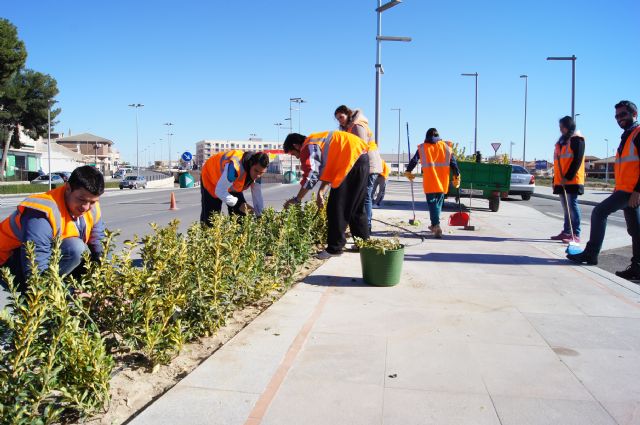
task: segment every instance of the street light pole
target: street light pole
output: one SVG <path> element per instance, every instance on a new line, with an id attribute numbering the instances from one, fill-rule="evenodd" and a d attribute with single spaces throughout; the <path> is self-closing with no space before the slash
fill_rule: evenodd
<path id="1" fill-rule="evenodd" d="M 168 122 L 167 123 L 163 124 L 167 126 L 167 131 L 168 151 L 168 155 L 169 153 L 168 160 L 168 169 L 170 173 L 171 171 L 171 137 L 172 133 L 170 133 L 170 129 L 173 124 L 174 123 Z"/>
<path id="2" fill-rule="evenodd" d="M 510 163 L 514 162 L 513 161 L 513 158 L 512 153 L 513 147 L 515 144 L 512 140 L 510 143 Z"/>
<path id="3" fill-rule="evenodd" d="M 528 75 L 521 75 L 520 78 L 524 78 L 525 82 L 525 88 L 524 111 L 524 125 L 523 146 L 523 168 L 527 169 L 526 168 L 526 145 L 527 123 L 527 111 L 528 89 Z"/>
<path id="4" fill-rule="evenodd" d="M 604 139 L 606 143 L 606 147 L 605 164 L 606 168 L 605 175 L 605 182 L 609 183 L 608 182 L 609 178 L 609 160 L 608 162 L 609 154 L 609 148 L 608 150 L 609 143 L 608 139 Z"/>
<path id="5" fill-rule="evenodd" d="M 399 111 L 398 112 L 398 148 L 397 155 L 398 167 L 398 171 L 397 180 L 400 180 L 400 156 L 401 136 L 401 108 L 392 108 L 391 110 Z"/>
<path id="6" fill-rule="evenodd" d="M 473 77 L 475 78 L 475 114 L 474 145 L 474 156 L 477 152 L 477 126 L 478 118 L 477 120 L 478 114 L 478 75 L 480 75 L 476 72 L 477 73 L 464 73 L 460 75 L 462 76 Z"/>
<path id="7" fill-rule="evenodd" d="M 394 41 L 411 42 L 411 37 L 400 37 L 382 36 L 381 32 L 382 22 L 382 13 L 387 10 L 401 3 L 401 0 L 391 0 L 383 5 L 381 0 L 377 0 L 378 7 L 376 8 L 377 16 L 376 52 L 376 59 L 375 68 L 376 72 L 375 89 L 375 119 L 374 136 L 377 145 L 379 142 L 379 127 L 380 105 L 381 76 L 384 72 L 381 62 L 381 41 Z"/>
<path id="8" fill-rule="evenodd" d="M 140 173 L 139 162 L 139 139 L 138 118 L 138 108 L 142 107 L 145 105 L 138 103 L 132 103 L 134 104 L 130 104 L 127 106 L 135 108 L 136 122 L 136 161 L 137 171 L 137 175 L 138 177 Z"/>
<path id="9" fill-rule="evenodd" d="M 51 147 L 50 149 L 51 141 L 51 101 L 49 101 L 48 104 L 48 141 L 47 145 L 48 159 L 48 169 L 49 179 L 48 177 L 49 190 L 53 189 L 52 188 L 52 184 L 51 180 L 52 176 L 51 167 Z"/>
<path id="10" fill-rule="evenodd" d="M 279 148 L 280 138 L 280 129 L 283 124 L 284 123 L 277 122 L 279 123 L 274 123 L 274 126 L 278 127 L 277 128 L 277 135 L 278 133 L 277 140 L 278 146 Z"/>
<path id="11" fill-rule="evenodd" d="M 571 116 L 575 121 L 575 70 L 577 57 L 574 54 L 570 57 L 547 57 L 547 60 L 549 60 L 572 61 L 572 86 L 571 107 Z"/>
<path id="12" fill-rule="evenodd" d="M 301 131 L 301 104 L 303 103 L 307 103 L 307 101 L 301 98 L 297 97 L 298 98 L 290 98 L 290 119 L 291 117 L 291 112 L 292 108 L 291 107 L 291 103 L 294 102 L 298 104 L 299 121 L 299 125 L 298 132 L 299 134 Z M 292 121 L 291 124 L 292 126 Z"/>

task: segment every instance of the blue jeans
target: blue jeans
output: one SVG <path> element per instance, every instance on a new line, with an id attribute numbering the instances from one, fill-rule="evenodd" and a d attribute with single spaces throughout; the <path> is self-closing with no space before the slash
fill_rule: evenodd
<path id="1" fill-rule="evenodd" d="M 428 193 L 426 195 L 428 208 L 430 217 L 431 225 L 440 225 L 440 216 L 444 201 L 444 193 Z"/>
<path id="2" fill-rule="evenodd" d="M 379 173 L 373 173 L 368 176 L 367 188 L 364 206 L 368 222 L 369 229 L 371 229 L 373 196 L 374 185 L 378 177 Z"/>
<path id="3" fill-rule="evenodd" d="M 605 235 L 608 216 L 616 211 L 623 210 L 628 232 L 632 239 L 632 248 L 633 256 L 631 260 L 632 264 L 640 265 L 640 212 L 639 208 L 632 208 L 628 207 L 628 202 L 632 193 L 620 191 L 616 191 L 594 208 L 591 217 L 591 224 L 590 239 L 585 248 L 585 253 L 594 257 L 600 253 Z"/>
<path id="4" fill-rule="evenodd" d="M 573 227 L 573 234 L 576 236 L 580 236 L 581 230 L 581 215 L 578 203 L 578 194 L 568 193 L 566 195 L 566 201 L 564 192 L 560 192 L 560 199 L 564 212 L 564 224 L 563 233 L 572 235 L 569 217 L 571 217 L 571 224 Z M 569 210 L 567 212 L 567 202 Z"/>

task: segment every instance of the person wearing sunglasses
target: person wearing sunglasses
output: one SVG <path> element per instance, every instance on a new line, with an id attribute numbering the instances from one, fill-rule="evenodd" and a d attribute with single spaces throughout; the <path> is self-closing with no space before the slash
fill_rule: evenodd
<path id="1" fill-rule="evenodd" d="M 591 219 L 590 239 L 582 253 L 574 254 L 568 254 L 567 258 L 573 262 L 594 265 L 598 264 L 598 256 L 601 250 L 606 230 L 607 219 L 609 215 L 619 210 L 623 210 L 628 232 L 632 239 L 632 257 L 630 266 L 626 270 L 615 272 L 617 276 L 629 280 L 640 280 L 640 212 L 638 208 L 640 204 L 640 126 L 637 120 L 638 113 L 637 106 L 632 102 L 624 100 L 615 105 L 615 118 L 619 126 L 624 130 L 622 135 L 620 144 L 616 152 L 615 169 L 615 189 L 611 195 L 594 208 Z"/>

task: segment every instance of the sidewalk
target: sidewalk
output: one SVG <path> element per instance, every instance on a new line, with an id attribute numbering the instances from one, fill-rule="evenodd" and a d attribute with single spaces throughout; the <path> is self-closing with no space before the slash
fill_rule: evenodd
<path id="1" fill-rule="evenodd" d="M 563 258 L 563 245 L 544 239 L 560 223 L 521 203 L 505 202 L 498 213 L 474 211 L 472 221 L 479 228 L 474 232 L 445 228 L 444 240 L 420 239 L 405 231 L 400 234 L 407 246 L 402 282 L 394 288 L 373 288 L 362 284 L 358 254 L 349 253 L 330 260 L 294 288 L 188 376 L 134 419 L 130 424 L 261 424 L 294 425 L 411 424 L 458 425 L 639 424 L 640 416 L 640 288 L 599 269 L 570 265 Z M 397 182 L 388 186 L 387 208 L 375 211 L 375 217 L 390 224 L 411 218 L 409 185 Z M 398 229 L 376 222 L 374 232 L 385 235 Z M 423 229 L 427 225 L 424 208 L 420 214 Z"/>
<path id="2" fill-rule="evenodd" d="M 599 189 L 585 189 L 585 194 L 578 197 L 578 202 L 582 204 L 596 206 L 613 193 L 607 190 Z M 538 197 L 557 200 L 560 200 L 559 196 L 553 194 L 553 188 L 548 186 L 543 186 L 537 185 L 535 189 L 533 196 Z"/>

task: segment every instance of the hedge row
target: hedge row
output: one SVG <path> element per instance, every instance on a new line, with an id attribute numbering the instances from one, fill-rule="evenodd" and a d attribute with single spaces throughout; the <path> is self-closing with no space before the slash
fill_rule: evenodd
<path id="1" fill-rule="evenodd" d="M 7 184 L 5 185 L 0 185 L 0 194 L 23 194 L 40 193 L 48 191 L 48 185 L 44 184 Z M 105 188 L 119 188 L 119 182 L 105 182 Z M 53 184 L 51 188 L 55 188 L 59 185 Z"/>
<path id="2" fill-rule="evenodd" d="M 0 313 L 0 416 L 6 423 L 35 424 L 63 421 L 85 417 L 104 408 L 109 396 L 109 380 L 115 362 L 124 356 L 141 358 L 144 366 L 151 370 L 158 364 L 168 362 L 178 354 L 184 343 L 214 333 L 233 312 L 261 299 L 286 290 L 292 282 L 296 269 L 310 257 L 316 244 L 322 241 L 326 232 L 324 214 L 311 203 L 279 213 L 269 209 L 258 219 L 213 215 L 211 228 L 193 224 L 184 235 L 179 233 L 177 220 L 164 227 L 153 226 L 153 233 L 143 239 L 142 265 L 132 261 L 132 252 L 137 242 L 128 243 L 124 252 L 112 254 L 114 235 L 109 232 L 104 242 L 105 254 L 99 261 L 87 262 L 86 272 L 78 279 L 58 277 L 59 247 L 55 248 L 53 261 L 44 273 L 30 277 L 26 295 L 12 292 L 12 305 Z M 75 288 L 75 296 L 69 296 L 70 288 Z M 5 268 L 5 279 L 12 279 Z"/>

